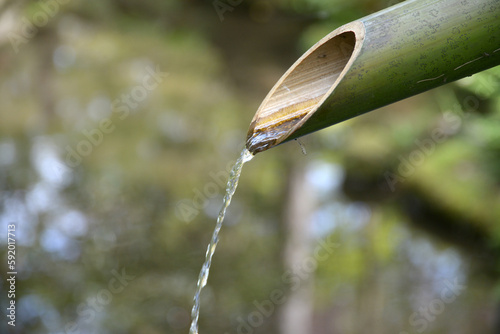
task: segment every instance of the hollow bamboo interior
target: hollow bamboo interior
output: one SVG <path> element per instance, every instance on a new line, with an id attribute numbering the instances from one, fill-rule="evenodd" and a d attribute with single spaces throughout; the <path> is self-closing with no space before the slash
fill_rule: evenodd
<path id="1" fill-rule="evenodd" d="M 297 128 L 306 121 L 329 95 L 352 63 L 354 56 L 358 53 L 364 38 L 364 26 L 357 21 L 334 31 L 321 40 L 305 53 L 281 78 L 270 91 L 259 107 L 250 126 L 247 139 L 247 148 L 254 153 L 260 152 L 278 144 Z"/>
<path id="2" fill-rule="evenodd" d="M 270 91 L 255 114 L 247 136 L 247 148 L 254 154 L 268 149 L 281 143 L 313 132 L 389 104 L 479 72 L 500 64 L 500 0 L 408 0 L 338 28 L 318 42 L 293 64 Z"/>

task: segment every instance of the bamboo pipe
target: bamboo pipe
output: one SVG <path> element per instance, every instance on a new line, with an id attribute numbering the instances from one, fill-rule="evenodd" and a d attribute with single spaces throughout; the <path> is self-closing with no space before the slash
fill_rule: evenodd
<path id="1" fill-rule="evenodd" d="M 473 74 L 500 64 L 500 0 L 409 0 L 340 27 L 326 36 L 313 46 L 293 64 L 279 80 L 264 99 L 251 122 L 247 137 L 246 147 L 254 154 L 264 151 L 281 143 L 313 132 L 386 105 Z"/>

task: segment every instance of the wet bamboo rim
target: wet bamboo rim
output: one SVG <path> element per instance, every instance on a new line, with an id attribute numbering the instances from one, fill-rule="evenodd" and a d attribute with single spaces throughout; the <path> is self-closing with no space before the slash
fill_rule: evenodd
<path id="1" fill-rule="evenodd" d="M 302 126 L 333 91 L 350 67 L 361 50 L 365 35 L 365 30 L 362 22 L 357 21 L 343 26 L 327 35 L 312 47 L 290 67 L 288 71 L 281 77 L 265 98 L 258 109 L 251 123 L 247 137 L 247 148 L 254 153 L 260 152 L 279 144 L 298 128 Z"/>
<path id="2" fill-rule="evenodd" d="M 280 79 L 265 98 L 254 117 L 247 136 L 247 148 L 253 153 L 261 152 L 286 141 L 311 133 L 392 103 L 482 71 L 500 64 L 500 0 L 407 0 L 340 27 L 322 39 L 304 54 Z"/>

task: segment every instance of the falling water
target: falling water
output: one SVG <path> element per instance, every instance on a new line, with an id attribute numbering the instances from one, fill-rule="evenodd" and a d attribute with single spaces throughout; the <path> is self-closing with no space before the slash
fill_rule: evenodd
<path id="1" fill-rule="evenodd" d="M 250 161 L 253 157 L 252 153 L 245 148 L 236 162 L 231 171 L 226 187 L 226 192 L 223 200 L 223 204 L 218 216 L 215 228 L 210 242 L 207 248 L 205 260 L 199 275 L 196 292 L 194 298 L 194 303 L 191 314 L 192 321 L 190 329 L 190 334 L 198 334 L 198 322 L 200 306 L 200 293 L 207 282 L 213 254 L 214 254 L 218 241 L 218 236 L 225 216 L 226 210 L 229 205 L 237 187 L 243 164 L 248 161 Z"/>

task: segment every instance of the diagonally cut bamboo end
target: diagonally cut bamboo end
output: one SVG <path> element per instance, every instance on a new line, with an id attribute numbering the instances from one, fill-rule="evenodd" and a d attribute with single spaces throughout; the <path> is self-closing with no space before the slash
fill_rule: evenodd
<path id="1" fill-rule="evenodd" d="M 283 142 L 310 117 L 334 90 L 351 66 L 361 49 L 365 36 L 365 29 L 363 23 L 359 21 L 355 21 L 338 28 L 326 36 L 313 46 L 293 64 L 274 86 L 260 105 L 251 123 L 247 136 L 246 148 L 254 154 L 264 151 Z"/>

